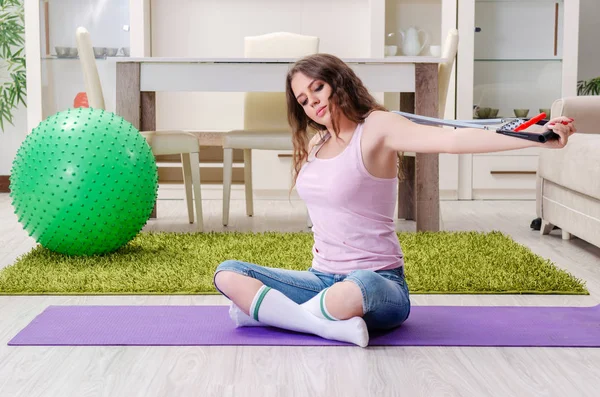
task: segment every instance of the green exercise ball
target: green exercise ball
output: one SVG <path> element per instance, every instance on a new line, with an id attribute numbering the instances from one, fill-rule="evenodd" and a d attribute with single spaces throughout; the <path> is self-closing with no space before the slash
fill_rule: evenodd
<path id="1" fill-rule="evenodd" d="M 42 246 L 54 252 L 71 255 L 91 255 L 108 253 L 117 250 L 136 236 L 150 217 L 156 199 L 158 184 L 157 168 L 153 154 L 144 137 L 128 122 L 113 113 L 98 109 L 78 108 L 60 112 L 42 121 L 26 138 L 18 150 L 11 169 L 10 185 L 12 204 L 19 221 L 27 232 Z"/>

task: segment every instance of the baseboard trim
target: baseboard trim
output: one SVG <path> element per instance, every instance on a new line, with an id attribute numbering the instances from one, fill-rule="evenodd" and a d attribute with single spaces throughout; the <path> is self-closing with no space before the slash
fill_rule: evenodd
<path id="1" fill-rule="evenodd" d="M 536 189 L 473 189 L 473 200 L 536 200 Z"/>
<path id="2" fill-rule="evenodd" d="M 0 193 L 10 193 L 10 187 L 9 189 L 10 181 L 10 176 L 8 175 L 0 175 Z"/>
<path id="3" fill-rule="evenodd" d="M 456 190 L 440 190 L 439 192 L 439 196 L 441 201 L 458 201 L 458 191 Z"/>

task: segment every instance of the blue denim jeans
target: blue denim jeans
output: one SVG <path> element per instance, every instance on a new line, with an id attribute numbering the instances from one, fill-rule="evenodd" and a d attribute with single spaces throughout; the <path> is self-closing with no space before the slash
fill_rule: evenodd
<path id="1" fill-rule="evenodd" d="M 381 329 L 390 329 L 398 326 L 408 318 L 410 311 L 409 289 L 405 280 L 403 267 L 390 270 L 373 271 L 367 270 L 359 270 L 346 274 L 330 274 L 317 271 L 311 267 L 306 271 L 299 271 L 266 267 L 235 260 L 229 260 L 220 264 L 215 271 L 215 275 L 220 271 L 226 270 L 257 279 L 267 286 L 278 290 L 296 303 L 301 304 L 311 299 L 322 290 L 342 281 L 349 281 L 354 283 L 361 289 L 363 300 L 363 318 L 370 330 Z"/>

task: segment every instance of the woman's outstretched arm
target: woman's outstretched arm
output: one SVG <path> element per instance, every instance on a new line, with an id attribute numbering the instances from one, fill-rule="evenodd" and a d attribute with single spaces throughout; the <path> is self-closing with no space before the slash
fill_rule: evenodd
<path id="1" fill-rule="evenodd" d="M 371 129 L 377 133 L 382 141 L 383 146 L 393 151 L 427 153 L 450 153 L 454 154 L 477 153 L 485 153 L 521 149 L 531 147 L 560 148 L 565 146 L 570 135 L 576 131 L 571 119 L 564 117 L 560 117 L 550 120 L 542 130 L 552 129 L 561 139 L 542 143 L 531 141 L 499 134 L 492 130 L 486 130 L 478 128 L 460 128 L 455 130 L 447 128 L 418 124 L 396 113 L 388 112 L 375 112 L 369 117 L 371 124 Z M 568 124 L 561 124 L 562 120 Z"/>

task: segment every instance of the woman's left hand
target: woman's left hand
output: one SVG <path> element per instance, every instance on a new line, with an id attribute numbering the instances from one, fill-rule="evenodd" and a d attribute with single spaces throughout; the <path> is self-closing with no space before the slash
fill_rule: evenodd
<path id="1" fill-rule="evenodd" d="M 566 117 L 562 116 L 551 119 L 544 126 L 544 131 L 551 130 L 559 135 L 559 139 L 554 139 L 550 140 L 543 144 L 543 147 L 550 148 L 554 148 L 558 149 L 562 148 L 567 144 L 569 136 L 576 132 L 576 128 L 573 119 Z"/>

